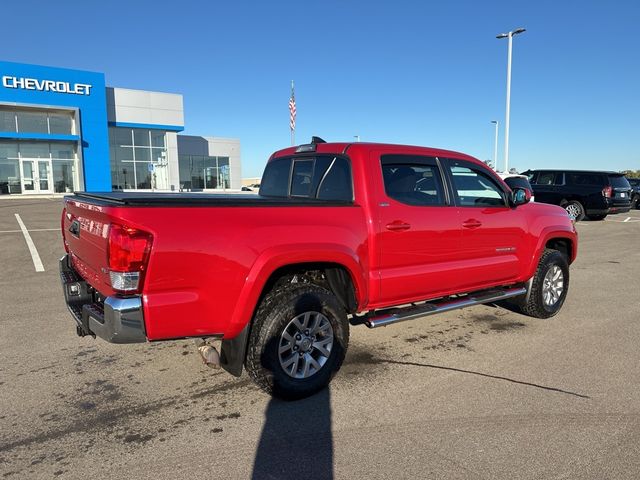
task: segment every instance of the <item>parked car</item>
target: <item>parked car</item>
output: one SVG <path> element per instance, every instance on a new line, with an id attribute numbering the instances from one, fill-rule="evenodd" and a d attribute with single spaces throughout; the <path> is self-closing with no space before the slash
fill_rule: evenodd
<path id="1" fill-rule="evenodd" d="M 580 221 L 586 217 L 592 220 L 602 220 L 609 214 L 628 212 L 631 207 L 631 187 L 623 174 L 616 172 L 568 170 L 530 170 L 522 173 L 527 176 L 532 186 L 537 202 L 553 204 L 562 206 L 573 220 Z"/>
<path id="2" fill-rule="evenodd" d="M 366 143 L 326 143 L 316 138 L 312 143 L 275 152 L 267 164 L 258 195 L 222 195 L 135 192 L 81 193 L 65 197 L 61 224 L 66 255 L 59 261 L 64 294 L 79 336 L 92 335 L 115 344 L 197 338 L 202 359 L 239 377 L 244 367 L 262 390 L 286 399 L 306 397 L 326 386 L 342 364 L 347 350 L 350 324 L 364 324 L 372 328 L 480 304 L 512 299 L 523 314 L 546 319 L 560 312 L 569 288 L 569 265 L 576 259 L 578 243 L 575 227 L 561 207 L 528 202 L 530 192 L 516 187 L 512 192 L 484 163 L 461 153 L 421 147 Z M 212 338 L 222 339 L 220 355 L 211 343 Z"/>
<path id="3" fill-rule="evenodd" d="M 497 172 L 498 174 L 513 191 L 516 188 L 520 188 L 525 189 L 531 192 L 531 202 L 535 202 L 535 197 L 532 186 L 529 181 L 527 176 L 519 174 L 505 173 L 501 172 Z"/>
<path id="4" fill-rule="evenodd" d="M 627 178 L 628 181 L 633 191 L 632 192 L 631 207 L 636 209 L 640 209 L 640 178 Z"/>

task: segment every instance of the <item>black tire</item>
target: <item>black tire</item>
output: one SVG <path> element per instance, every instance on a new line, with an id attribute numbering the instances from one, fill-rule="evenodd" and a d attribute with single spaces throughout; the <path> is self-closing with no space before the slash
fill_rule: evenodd
<path id="1" fill-rule="evenodd" d="M 585 211 L 583 205 L 579 201 L 574 200 L 566 202 L 562 206 L 567 212 L 571 218 L 578 222 L 584 219 L 585 215 Z"/>
<path id="2" fill-rule="evenodd" d="M 588 219 L 594 221 L 600 221 L 605 219 L 607 215 L 605 214 L 603 215 L 587 215 Z"/>
<path id="3" fill-rule="evenodd" d="M 343 363 L 348 345 L 349 337 L 349 325 L 345 310 L 331 292 L 319 286 L 311 284 L 288 284 L 266 295 L 261 303 L 255 316 L 249 341 L 245 364 L 248 374 L 259 387 L 271 395 L 286 400 L 293 400 L 307 397 L 326 387 Z M 285 331 L 289 332 L 299 324 L 294 322 L 304 316 L 304 322 L 311 321 L 323 322 L 326 332 L 317 331 L 318 338 L 328 337 L 327 320 L 331 327 L 332 341 L 328 356 L 323 355 L 320 349 L 316 348 L 316 336 L 310 332 L 314 339 L 311 343 L 311 336 L 302 339 L 307 341 L 304 347 L 292 338 L 290 343 L 286 344 Z M 288 359 L 296 362 L 290 366 L 293 372 L 287 372 L 283 364 L 281 347 L 287 349 L 287 345 L 291 346 L 288 350 L 291 354 Z M 319 368 L 312 367 L 310 357 L 314 357 L 315 365 L 321 362 Z M 301 358 L 295 361 L 294 348 L 298 351 Z M 298 365 L 300 360 L 304 362 L 301 367 L 304 371 L 300 373 Z M 300 352 L 303 348 L 307 349 L 304 354 Z M 300 374 L 301 378 L 293 377 Z"/>
<path id="4" fill-rule="evenodd" d="M 640 209 L 640 195 L 637 194 L 633 196 L 631 206 L 632 209 Z"/>
<path id="5" fill-rule="evenodd" d="M 524 303 L 520 307 L 521 312 L 526 315 L 537 318 L 549 318 L 557 314 L 560 310 L 565 300 L 568 291 L 569 283 L 569 268 L 567 260 L 564 254 L 556 250 L 546 249 L 541 256 L 536 272 L 532 280 L 531 290 L 528 297 L 524 299 Z M 557 272 L 554 267 L 558 267 L 562 274 L 562 289 L 557 298 L 551 293 L 545 283 L 548 280 L 547 275 L 552 271 Z M 550 301 L 545 301 L 545 295 L 551 295 Z"/>

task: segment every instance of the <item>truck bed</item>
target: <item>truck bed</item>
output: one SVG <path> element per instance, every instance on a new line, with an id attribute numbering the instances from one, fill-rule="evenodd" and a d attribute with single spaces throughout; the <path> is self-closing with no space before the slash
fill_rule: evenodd
<path id="1" fill-rule="evenodd" d="M 352 202 L 329 200 L 323 200 L 302 197 L 276 198 L 261 196 L 257 194 L 232 193 L 228 194 L 188 193 L 151 192 L 147 193 L 133 192 L 110 192 L 98 193 L 76 192 L 67 198 L 99 205 L 143 207 L 253 207 L 261 207 L 323 206 L 332 206 L 351 205 Z"/>

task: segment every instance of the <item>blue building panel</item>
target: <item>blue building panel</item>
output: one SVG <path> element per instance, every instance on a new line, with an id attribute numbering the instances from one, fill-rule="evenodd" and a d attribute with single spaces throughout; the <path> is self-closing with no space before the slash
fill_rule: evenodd
<path id="1" fill-rule="evenodd" d="M 111 183 L 105 79 L 104 74 L 92 72 L 7 62 L 0 62 L 0 102 L 34 106 L 71 108 L 78 110 L 77 124 L 80 130 L 79 135 L 82 154 L 85 190 L 90 192 L 111 191 Z M 39 139 L 61 140 L 59 135 L 40 135 Z M 11 138 L 26 138 L 15 133 Z M 77 136 L 65 136 L 65 139 L 77 139 Z"/>

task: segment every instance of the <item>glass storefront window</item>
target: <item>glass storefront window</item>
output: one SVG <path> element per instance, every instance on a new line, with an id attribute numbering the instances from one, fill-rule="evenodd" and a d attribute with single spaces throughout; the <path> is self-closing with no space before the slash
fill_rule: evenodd
<path id="1" fill-rule="evenodd" d="M 0 141 L 0 160 L 5 159 L 10 159 L 18 157 L 18 146 L 17 142 L 13 141 Z"/>
<path id="2" fill-rule="evenodd" d="M 134 150 L 135 157 L 134 158 L 136 162 L 147 162 L 151 161 L 150 151 L 151 150 L 147 148 L 143 148 L 135 147 Z"/>
<path id="3" fill-rule="evenodd" d="M 58 134 L 71 135 L 73 132 L 73 120 L 72 115 L 68 114 L 49 113 L 49 134 Z"/>
<path id="4" fill-rule="evenodd" d="M 153 188 L 168 189 L 168 178 L 166 174 L 166 161 L 167 157 L 166 140 L 166 132 L 160 130 L 136 129 L 117 127 L 110 127 L 109 132 L 111 156 L 111 166 L 112 186 L 113 190 L 130 189 L 149 189 Z M 158 172 L 155 177 L 155 184 L 153 176 L 149 170 L 149 162 L 153 163 Z"/>
<path id="5" fill-rule="evenodd" d="M 49 143 L 45 142 L 20 142 L 19 145 L 20 158 L 50 158 L 49 153 Z"/>
<path id="6" fill-rule="evenodd" d="M 74 171 L 75 163 L 73 160 L 69 161 L 61 160 L 53 160 L 53 173 L 54 191 L 57 193 L 68 193 L 73 191 L 74 187 Z"/>
<path id="7" fill-rule="evenodd" d="M 47 114 L 43 112 L 16 111 L 18 128 L 18 132 L 42 133 L 49 134 L 47 118 Z"/>
<path id="8" fill-rule="evenodd" d="M 0 109 L 0 132 L 11 132 L 16 133 L 16 127 L 15 112 L 13 111 L 4 110 Z"/>
<path id="9" fill-rule="evenodd" d="M 151 189 L 151 173 L 149 170 L 149 163 L 136 162 L 135 166 L 136 180 L 136 188 L 141 189 Z"/>
<path id="10" fill-rule="evenodd" d="M 217 189 L 230 188 L 229 161 L 229 157 L 216 157 L 179 154 L 179 175 L 181 188 L 186 190 L 195 189 Z"/>
<path id="11" fill-rule="evenodd" d="M 150 131 L 151 139 L 151 146 L 154 147 L 160 147 L 164 148 L 165 146 L 165 131 L 152 130 Z"/>
<path id="12" fill-rule="evenodd" d="M 143 129 L 133 129 L 134 137 L 134 146 L 150 146 L 150 139 L 149 130 Z"/>
<path id="13" fill-rule="evenodd" d="M 51 155 L 53 159 L 75 159 L 75 148 L 74 144 L 68 143 L 51 143 Z"/>
<path id="14" fill-rule="evenodd" d="M 21 193 L 19 164 L 17 159 L 12 159 L 2 158 L 1 153 L 0 154 L 0 194 L 12 194 Z"/>
<path id="15" fill-rule="evenodd" d="M 75 183 L 77 162 L 76 155 L 76 144 L 72 142 L 44 142 L 8 141 L 0 140 L 0 194 L 39 193 L 63 193 L 70 192 L 77 188 Z"/>
<path id="16" fill-rule="evenodd" d="M 40 110 L 21 107 L 13 107 L 0 105 L 0 132 L 9 132 L 53 134 L 60 134 L 69 135 L 74 134 L 74 111 L 58 111 Z"/>

